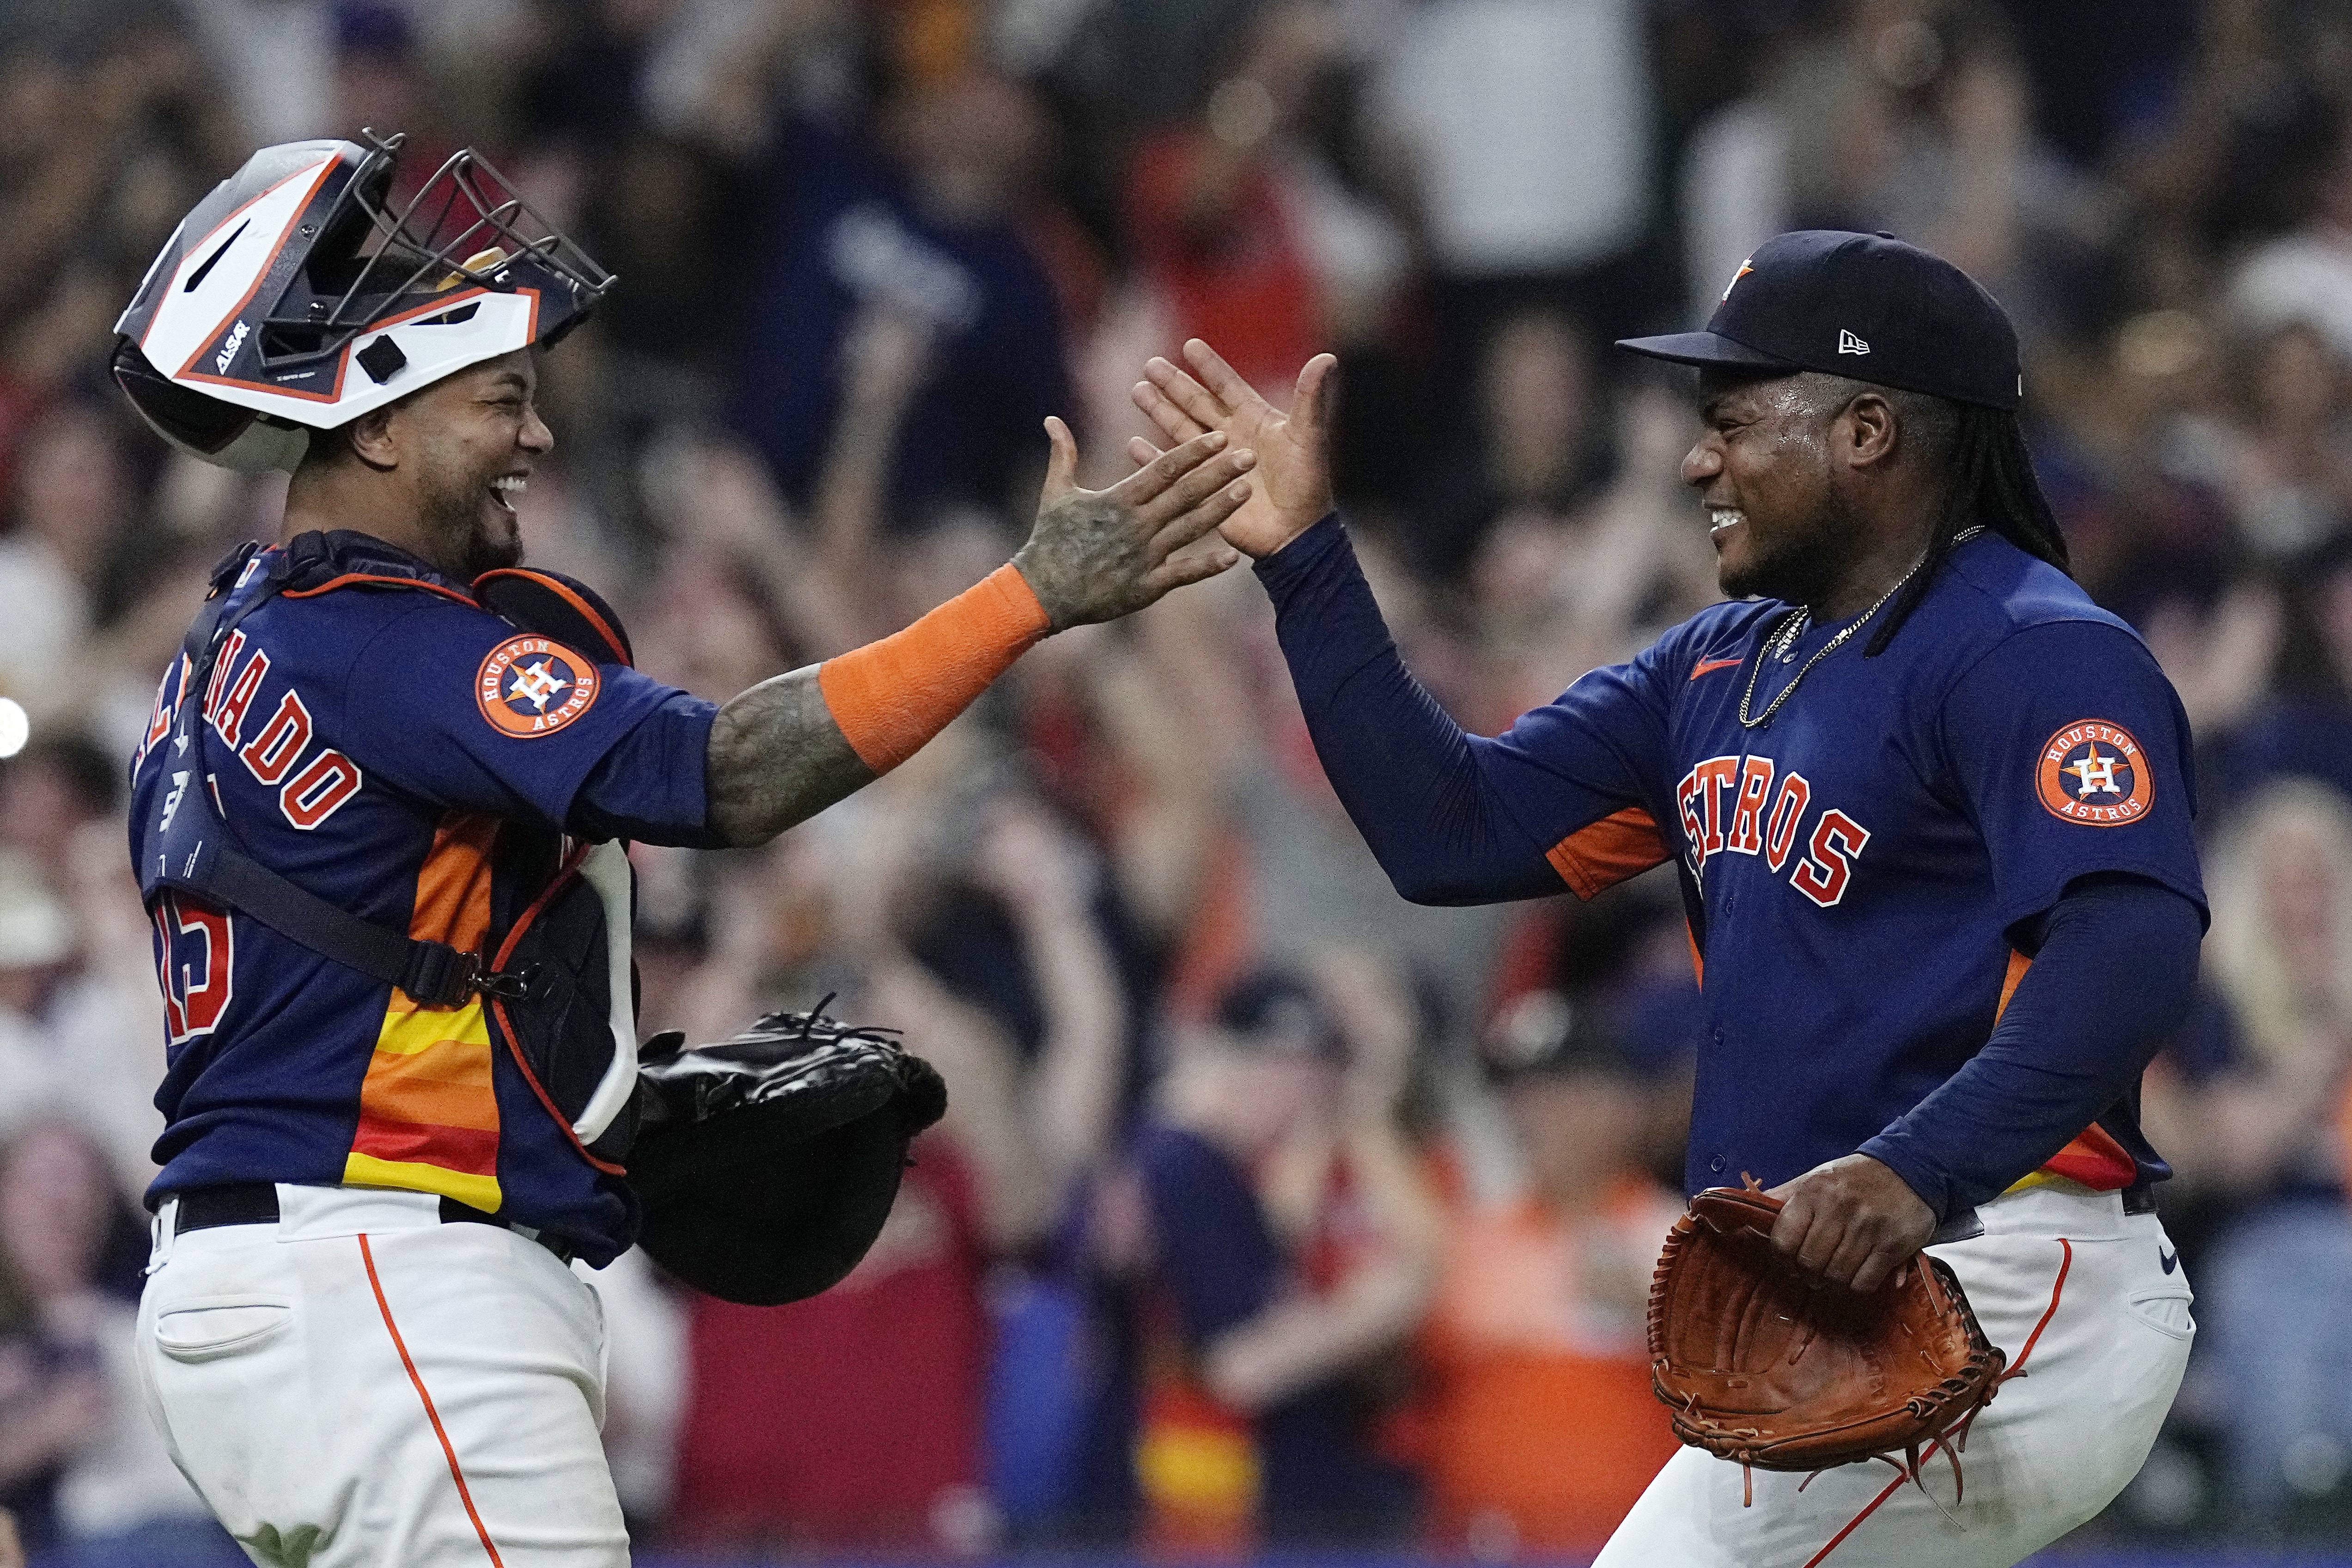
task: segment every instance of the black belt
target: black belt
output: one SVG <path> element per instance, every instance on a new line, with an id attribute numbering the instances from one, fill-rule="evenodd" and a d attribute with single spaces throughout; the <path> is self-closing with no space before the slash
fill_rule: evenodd
<path id="1" fill-rule="evenodd" d="M 226 1226 L 277 1223 L 280 1213 L 275 1183 L 231 1183 L 184 1190 L 167 1196 L 178 1199 L 173 1235 Z M 532 1233 L 444 1195 L 439 1201 L 439 1219 L 444 1223 L 480 1223 L 509 1230 L 539 1244 L 568 1266 L 574 1255 L 573 1248 L 547 1233 Z"/>
<path id="2" fill-rule="evenodd" d="M 1925 1245 L 1931 1246 L 1972 1239 L 1984 1234 L 1984 1226 L 1975 1207 L 1966 1207 L 1956 1212 L 1941 1224 Z M 2157 1213 L 2158 1206 L 2154 1184 L 2143 1179 L 2120 1191 L 2124 1214 L 2127 1216 Z"/>

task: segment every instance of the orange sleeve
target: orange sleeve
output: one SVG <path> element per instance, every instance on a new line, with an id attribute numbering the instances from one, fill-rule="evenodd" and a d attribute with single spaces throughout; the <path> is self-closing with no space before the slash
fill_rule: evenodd
<path id="1" fill-rule="evenodd" d="M 1017 569 L 1009 563 L 898 633 L 824 662 L 819 668 L 819 687 L 833 718 L 862 762 L 878 776 L 905 761 L 962 711 L 980 693 L 1051 628 L 1046 612 Z"/>
<path id="2" fill-rule="evenodd" d="M 1578 898 L 1589 901 L 1605 889 L 1663 862 L 1668 856 L 1652 816 L 1641 807 L 1629 805 L 1568 836 L 1546 853 L 1549 861 Z"/>

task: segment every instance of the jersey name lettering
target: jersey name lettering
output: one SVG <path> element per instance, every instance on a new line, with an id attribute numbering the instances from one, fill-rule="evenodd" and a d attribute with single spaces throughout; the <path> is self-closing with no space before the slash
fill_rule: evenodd
<path id="1" fill-rule="evenodd" d="M 299 695 L 289 688 L 281 699 L 277 711 L 261 731 L 239 750 L 239 758 L 257 780 L 266 785 L 278 785 L 310 742 L 312 733 L 312 721 Z"/>
<path id="2" fill-rule="evenodd" d="M 247 635 L 240 629 L 233 632 L 216 662 L 205 689 L 201 713 L 204 720 L 209 723 L 216 720 L 221 700 L 236 661 L 246 645 Z"/>
<path id="3" fill-rule="evenodd" d="M 1716 855 L 1727 852 L 1761 857 L 1773 874 L 1787 868 L 1811 803 L 1811 784 L 1800 772 L 1779 773 L 1772 758 L 1754 754 L 1745 757 L 1712 757 L 1695 765 L 1676 787 L 1678 810 L 1691 870 L 1703 883 L 1706 866 Z M 1793 888 L 1822 908 L 1835 907 L 1846 894 L 1854 865 L 1871 837 L 1871 831 L 1843 811 L 1826 806 L 1820 814 L 1788 879 Z"/>
<path id="4" fill-rule="evenodd" d="M 234 633 L 209 685 L 205 717 L 258 784 L 278 789 L 278 806 L 286 820 L 299 830 L 314 830 L 358 793 L 364 780 L 359 766 L 331 746 L 310 752 L 316 729 L 309 708 L 290 684 L 284 689 L 267 721 L 247 739 L 244 731 L 271 664 L 268 654 L 257 647 L 232 679 L 228 674 L 231 660 L 245 646 L 245 633 Z M 159 690 L 158 713 L 163 707 L 163 694 Z"/>
<path id="5" fill-rule="evenodd" d="M 257 647 L 208 717 L 214 728 L 233 749 L 241 742 L 243 720 L 252 705 L 269 667 L 269 658 L 266 652 Z"/>

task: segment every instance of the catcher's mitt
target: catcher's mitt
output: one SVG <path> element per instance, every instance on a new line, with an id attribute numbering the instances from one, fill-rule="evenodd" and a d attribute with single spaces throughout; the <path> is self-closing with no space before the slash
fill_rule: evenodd
<path id="1" fill-rule="evenodd" d="M 1949 1267 L 1923 1252 L 1893 1281 L 1866 1295 L 1817 1285 L 1769 1242 L 1782 1202 L 1751 1188 L 1713 1188 L 1698 1194 L 1667 1238 L 1652 1282 L 1647 1322 L 1654 1385 L 1683 1441 L 1748 1467 L 1809 1472 L 1883 1458 L 1916 1483 L 1921 1448 L 1939 1439 L 1959 1485 L 1958 1450 L 1975 1412 L 1991 1398 L 2006 1365 L 2004 1352 L 1988 1342 Z"/>
<path id="2" fill-rule="evenodd" d="M 838 1282 L 864 1258 L 893 1206 L 910 1140 L 943 1115 L 948 1095 L 937 1070 L 896 1044 L 895 1031 L 851 1026 L 824 1016 L 823 1002 L 814 1013 L 767 1015 L 730 1040 L 685 1050 L 677 1033 L 656 1037 L 640 1051 L 641 1127 L 629 1157 L 629 1180 L 644 1207 L 639 1244 L 669 1272 L 708 1294 L 747 1305 L 774 1305 L 812 1297 Z"/>

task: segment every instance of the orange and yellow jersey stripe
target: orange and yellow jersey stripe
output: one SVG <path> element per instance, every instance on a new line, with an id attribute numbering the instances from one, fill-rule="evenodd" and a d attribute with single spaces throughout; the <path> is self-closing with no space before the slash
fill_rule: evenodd
<path id="1" fill-rule="evenodd" d="M 360 1093 L 359 1119 L 342 1176 L 347 1184 L 441 1194 L 485 1212 L 496 1212 L 503 1202 L 498 1174 L 499 1118 L 493 1080 L 492 1042 L 480 996 L 453 1007 L 425 1006 L 397 989 L 392 990 Z M 454 810 L 444 813 L 419 877 L 408 935 L 446 942 L 464 952 L 482 952 L 491 924 L 491 851 L 500 824 L 487 815 Z"/>

